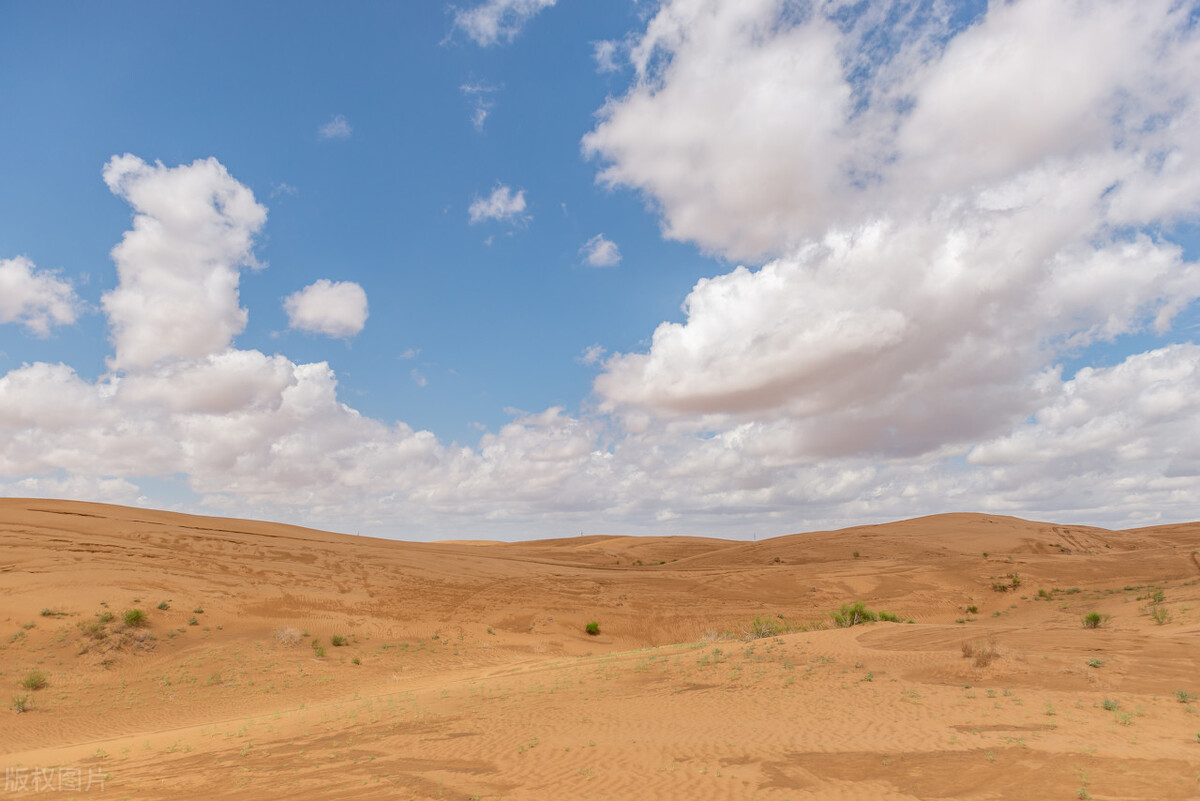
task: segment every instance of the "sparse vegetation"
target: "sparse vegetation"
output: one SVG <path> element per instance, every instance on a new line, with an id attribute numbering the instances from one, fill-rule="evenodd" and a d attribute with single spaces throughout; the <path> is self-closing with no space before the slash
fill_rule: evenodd
<path id="1" fill-rule="evenodd" d="M 1094 611 L 1088 613 L 1082 618 L 1083 626 L 1090 629 L 1096 629 L 1102 626 L 1106 618 L 1099 613 Z"/>
<path id="2" fill-rule="evenodd" d="M 20 683 L 23 688 L 35 691 L 44 688 L 47 683 L 47 678 L 45 673 L 40 670 L 32 670 L 23 677 Z"/>
<path id="3" fill-rule="evenodd" d="M 28 695 L 24 694 L 13 697 L 11 706 L 14 711 L 19 714 L 29 711 L 32 706 L 32 701 Z"/>
<path id="4" fill-rule="evenodd" d="M 194 615 L 189 618 L 188 625 L 191 626 L 199 626 L 198 620 Z"/>
<path id="5" fill-rule="evenodd" d="M 1158 625 L 1164 625 L 1170 621 L 1171 617 L 1169 610 L 1163 606 L 1154 605 L 1151 609 L 1150 614 L 1151 619 Z"/>
<path id="6" fill-rule="evenodd" d="M 40 613 L 42 617 L 54 617 L 67 616 L 69 613 L 65 611 L 47 608 L 43 608 Z"/>
<path id="7" fill-rule="evenodd" d="M 162 611 L 167 611 L 170 607 L 168 601 L 165 600 L 160 602 L 157 606 L 158 609 Z"/>
<path id="8" fill-rule="evenodd" d="M 962 654 L 964 658 L 971 658 L 976 667 L 985 667 L 989 665 L 999 657 L 1000 653 L 994 641 L 990 639 L 986 641 L 964 641 L 961 645 Z"/>
<path id="9" fill-rule="evenodd" d="M 599 635 L 600 631 L 599 623 L 596 621 L 591 621 L 586 624 L 585 629 L 586 633 L 591 636 Z"/>
<path id="10" fill-rule="evenodd" d="M 748 640 L 759 639 L 773 637 L 780 633 L 781 627 L 776 621 L 766 617 L 756 616 L 751 622 L 748 627 L 743 633 L 743 639 Z"/>
<path id="11" fill-rule="evenodd" d="M 993 582 L 992 589 L 997 592 L 1007 592 L 1011 590 L 1015 590 L 1019 588 L 1021 584 L 1021 580 L 1018 574 L 1014 573 L 1008 573 L 1005 577 L 1008 581 Z"/>
<path id="12" fill-rule="evenodd" d="M 1106 698 L 1102 703 L 1103 708 L 1108 711 L 1116 711 L 1119 707 L 1119 701 Z"/>
<path id="13" fill-rule="evenodd" d="M 202 606 L 198 606 L 193 610 L 194 614 L 203 614 L 204 610 Z"/>
<path id="14" fill-rule="evenodd" d="M 1189 703 L 1196 700 L 1196 696 L 1187 692 L 1186 690 L 1180 689 L 1175 694 L 1176 699 L 1181 703 Z"/>
<path id="15" fill-rule="evenodd" d="M 852 603 L 843 604 L 840 609 L 830 613 L 834 625 L 839 628 L 844 628 L 879 620 L 879 614 L 866 608 L 864 602 L 856 601 Z"/>
<path id="16" fill-rule="evenodd" d="M 334 647 L 342 647 L 348 645 L 348 641 L 347 638 L 341 635 L 332 635 L 330 639 L 331 645 Z"/>
<path id="17" fill-rule="evenodd" d="M 302 635 L 298 629 L 291 627 L 285 627 L 275 630 L 274 637 L 278 643 L 286 647 L 293 647 L 297 645 L 301 639 Z"/>
<path id="18" fill-rule="evenodd" d="M 971 605 L 966 608 L 967 612 L 971 614 L 978 614 L 978 606 L 974 605 Z"/>
<path id="19" fill-rule="evenodd" d="M 138 609 L 130 609 L 123 612 L 123 620 L 126 626 L 131 628 L 144 627 L 147 623 L 147 616 L 144 610 Z"/>

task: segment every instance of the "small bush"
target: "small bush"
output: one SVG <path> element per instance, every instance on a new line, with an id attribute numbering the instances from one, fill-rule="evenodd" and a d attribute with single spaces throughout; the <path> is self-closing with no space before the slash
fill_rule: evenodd
<path id="1" fill-rule="evenodd" d="M 1186 690 L 1181 689 L 1176 692 L 1175 696 L 1180 703 L 1189 703 L 1192 701 L 1196 700 L 1196 696 L 1187 692 Z"/>
<path id="2" fill-rule="evenodd" d="M 189 618 L 188 625 L 191 626 L 199 626 L 198 620 L 194 615 Z"/>
<path id="3" fill-rule="evenodd" d="M 351 660 L 352 664 L 357 665 L 361 665 L 361 658 L 356 656 Z"/>
<path id="4" fill-rule="evenodd" d="M 853 558 L 858 559 L 856 558 L 860 558 L 860 552 L 856 550 L 856 551 L 853 552 Z"/>
<path id="5" fill-rule="evenodd" d="M 898 616 L 893 613 L 882 611 L 878 613 L 879 621 L 893 622 L 898 623 L 902 621 Z M 910 620 L 907 622 L 914 622 Z"/>
<path id="6" fill-rule="evenodd" d="M 293 647 L 297 645 L 301 638 L 301 634 L 296 628 L 290 627 L 284 627 L 276 630 L 274 636 L 277 642 L 286 647 Z"/>
<path id="7" fill-rule="evenodd" d="M 1091 629 L 1097 629 L 1104 623 L 1104 617 L 1097 612 L 1093 611 L 1084 616 L 1082 619 L 1083 627 Z"/>
<path id="8" fill-rule="evenodd" d="M 1154 605 L 1152 608 L 1150 615 L 1153 621 L 1158 625 L 1164 625 L 1169 622 L 1171 617 L 1169 612 L 1166 607 Z"/>
<path id="9" fill-rule="evenodd" d="M 143 610 L 137 609 L 130 609 L 123 612 L 123 620 L 126 626 L 132 628 L 145 626 L 147 623 L 147 615 Z"/>
<path id="10" fill-rule="evenodd" d="M 751 622 L 748 629 L 744 631 L 744 635 L 743 639 L 749 640 L 773 637 L 779 633 L 780 627 L 776 621 L 766 617 L 756 616 Z"/>
<path id="11" fill-rule="evenodd" d="M 193 610 L 194 614 L 203 614 L 204 610 L 202 606 L 198 606 Z"/>
<path id="12" fill-rule="evenodd" d="M 962 643 L 961 650 L 964 658 L 973 658 L 975 667 L 986 667 L 1001 656 L 993 640 L 987 641 L 967 641 Z"/>
<path id="13" fill-rule="evenodd" d="M 41 616 L 48 617 L 52 617 L 67 616 L 69 613 L 65 611 L 47 608 L 45 608 L 40 611 Z"/>
<path id="14" fill-rule="evenodd" d="M 1119 707 L 1119 701 L 1106 698 L 1102 703 L 1103 708 L 1108 711 L 1116 711 Z"/>
<path id="15" fill-rule="evenodd" d="M 326 654 L 326 649 L 320 646 L 316 646 L 313 650 L 316 657 L 324 657 Z"/>
<path id="16" fill-rule="evenodd" d="M 330 639 L 332 647 L 342 647 L 348 645 L 348 641 L 346 637 L 339 635 L 333 635 Z"/>
<path id="17" fill-rule="evenodd" d="M 157 606 L 158 609 L 162 611 L 167 611 L 170 607 L 168 602 L 164 600 L 160 602 Z"/>
<path id="18" fill-rule="evenodd" d="M 32 706 L 32 701 L 29 696 L 24 694 L 16 696 L 12 699 L 12 709 L 19 714 L 29 711 Z"/>
<path id="19" fill-rule="evenodd" d="M 591 636 L 599 635 L 600 629 L 598 622 L 594 621 L 586 623 L 585 629 L 586 633 Z"/>
<path id="20" fill-rule="evenodd" d="M 23 688 L 30 690 L 38 690 L 44 688 L 47 683 L 47 678 L 45 673 L 39 670 L 33 670 L 26 674 L 23 678 L 20 683 Z"/>
<path id="21" fill-rule="evenodd" d="M 971 614 L 978 614 L 978 607 L 975 605 L 971 605 L 966 608 L 967 612 Z"/>
<path id="22" fill-rule="evenodd" d="M 843 628 L 876 621 L 878 618 L 878 614 L 866 608 L 864 602 L 857 601 L 852 604 L 843 604 L 839 610 L 830 613 L 836 627 Z"/>

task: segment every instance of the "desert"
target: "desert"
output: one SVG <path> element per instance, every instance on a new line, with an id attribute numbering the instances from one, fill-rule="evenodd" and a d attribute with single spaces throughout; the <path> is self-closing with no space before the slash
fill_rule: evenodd
<path id="1" fill-rule="evenodd" d="M 1115 531 L 978 514 L 949 514 L 832 532 L 803 533 L 756 542 L 684 537 L 580 537 L 524 542 L 403 542 L 329 533 L 286 525 L 70 501 L 0 500 L 1 677 L 6 689 L 0 750 L 10 797 L 224 798 L 669 799 L 1185 799 L 1200 796 L 1200 679 L 1195 668 L 1200 627 L 1200 524 Z"/>

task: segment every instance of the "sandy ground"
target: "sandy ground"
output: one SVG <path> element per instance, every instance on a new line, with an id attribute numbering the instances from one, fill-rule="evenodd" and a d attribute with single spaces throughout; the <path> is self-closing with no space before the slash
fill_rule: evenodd
<path id="1" fill-rule="evenodd" d="M 405 543 L 339 535 L 268 523 L 196 517 L 95 504 L 15 499 L 0 501 L 0 763 L 5 771 L 5 797 L 30 798 L 853 799 L 1197 799 L 1200 787 L 1200 523 L 1118 532 L 979 515 L 951 515 L 752 543 L 692 538 L 580 538 L 524 543 Z M 855 600 L 899 619 L 837 629 L 829 612 Z M 142 610 L 146 625 L 125 626 L 127 610 Z M 1102 616 L 1095 630 L 1082 625 L 1090 611 Z"/>

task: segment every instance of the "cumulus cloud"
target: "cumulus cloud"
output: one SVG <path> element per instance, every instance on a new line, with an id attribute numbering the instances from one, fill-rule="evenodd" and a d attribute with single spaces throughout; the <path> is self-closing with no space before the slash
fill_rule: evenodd
<path id="1" fill-rule="evenodd" d="M 458 9 L 455 14 L 455 24 L 479 45 L 487 47 L 501 42 L 511 42 L 528 21 L 545 9 L 554 6 L 558 0 L 486 0 L 480 4 L 468 9 Z"/>
<path id="2" fill-rule="evenodd" d="M 368 305 L 366 293 L 359 284 L 352 282 L 333 282 L 327 279 L 320 279 L 314 283 L 288 296 L 283 304 L 289 320 L 289 327 L 339 338 L 347 338 L 357 335 L 363 328 L 368 316 Z"/>
<path id="3" fill-rule="evenodd" d="M 338 114 L 318 129 L 318 138 L 322 140 L 337 139 L 348 139 L 352 134 L 353 128 L 344 115 Z"/>
<path id="4" fill-rule="evenodd" d="M 493 220 L 514 223 L 526 221 L 531 218 L 526 213 L 526 203 L 524 189 L 514 193 L 509 186 L 498 184 L 487 198 L 476 198 L 468 208 L 470 224 L 475 224 L 482 221 Z"/>
<path id="5" fill-rule="evenodd" d="M 1200 296 L 1197 266 L 1154 228 L 1195 214 L 1200 196 L 1200 152 L 1188 132 L 1199 119 L 1191 81 L 1200 47 L 1186 10 L 1173 3 L 1051 3 L 1035 0 L 997 5 L 956 36 L 935 16 L 865 68 L 856 60 L 872 19 L 845 26 L 833 14 L 791 15 L 787 3 L 761 1 L 700 7 L 683 1 L 664 4 L 633 51 L 639 76 L 627 95 L 610 103 L 583 146 L 606 161 L 600 180 L 640 188 L 662 209 L 665 232 L 733 258 L 774 253 L 773 261 L 698 282 L 685 302 L 686 321 L 660 325 L 647 352 L 613 355 L 594 385 L 607 410 L 657 416 L 701 415 L 716 430 L 769 431 L 770 447 L 789 457 L 914 456 L 993 435 L 1022 420 L 1052 392 L 1043 377 L 1057 360 L 1087 345 L 1143 330 L 1166 333 L 1174 316 Z M 1120 68 L 1077 69 L 1095 59 Z"/>
<path id="6" fill-rule="evenodd" d="M 610 40 L 602 40 L 593 43 L 593 57 L 596 63 L 598 72 L 614 72 L 619 69 L 616 59 L 619 46 L 617 42 Z"/>
<path id="7" fill-rule="evenodd" d="M 37 270 L 33 262 L 22 256 L 10 259 L 0 259 L 0 324 L 15 323 L 22 325 L 27 331 L 38 336 L 47 336 L 55 325 L 67 325 L 75 323 L 80 302 L 70 283 L 58 278 L 54 273 Z"/>
<path id="8" fill-rule="evenodd" d="M 580 252 L 586 264 L 593 267 L 603 267 L 614 266 L 620 262 L 622 257 L 618 245 L 601 234 L 597 234 L 589 239 L 581 248 Z"/>
<path id="9" fill-rule="evenodd" d="M 251 191 L 231 177 L 223 165 L 211 158 L 175 168 L 149 164 L 132 155 L 114 156 L 104 168 L 103 177 L 112 192 L 127 201 L 134 211 L 133 227 L 112 251 L 119 284 L 100 300 L 108 317 L 115 352 L 108 362 L 113 369 L 143 369 L 161 360 L 180 357 L 201 358 L 224 350 L 245 327 L 248 313 L 237 304 L 240 268 L 258 266 L 252 251 L 253 238 L 265 223 L 267 210 L 256 202 Z"/>

